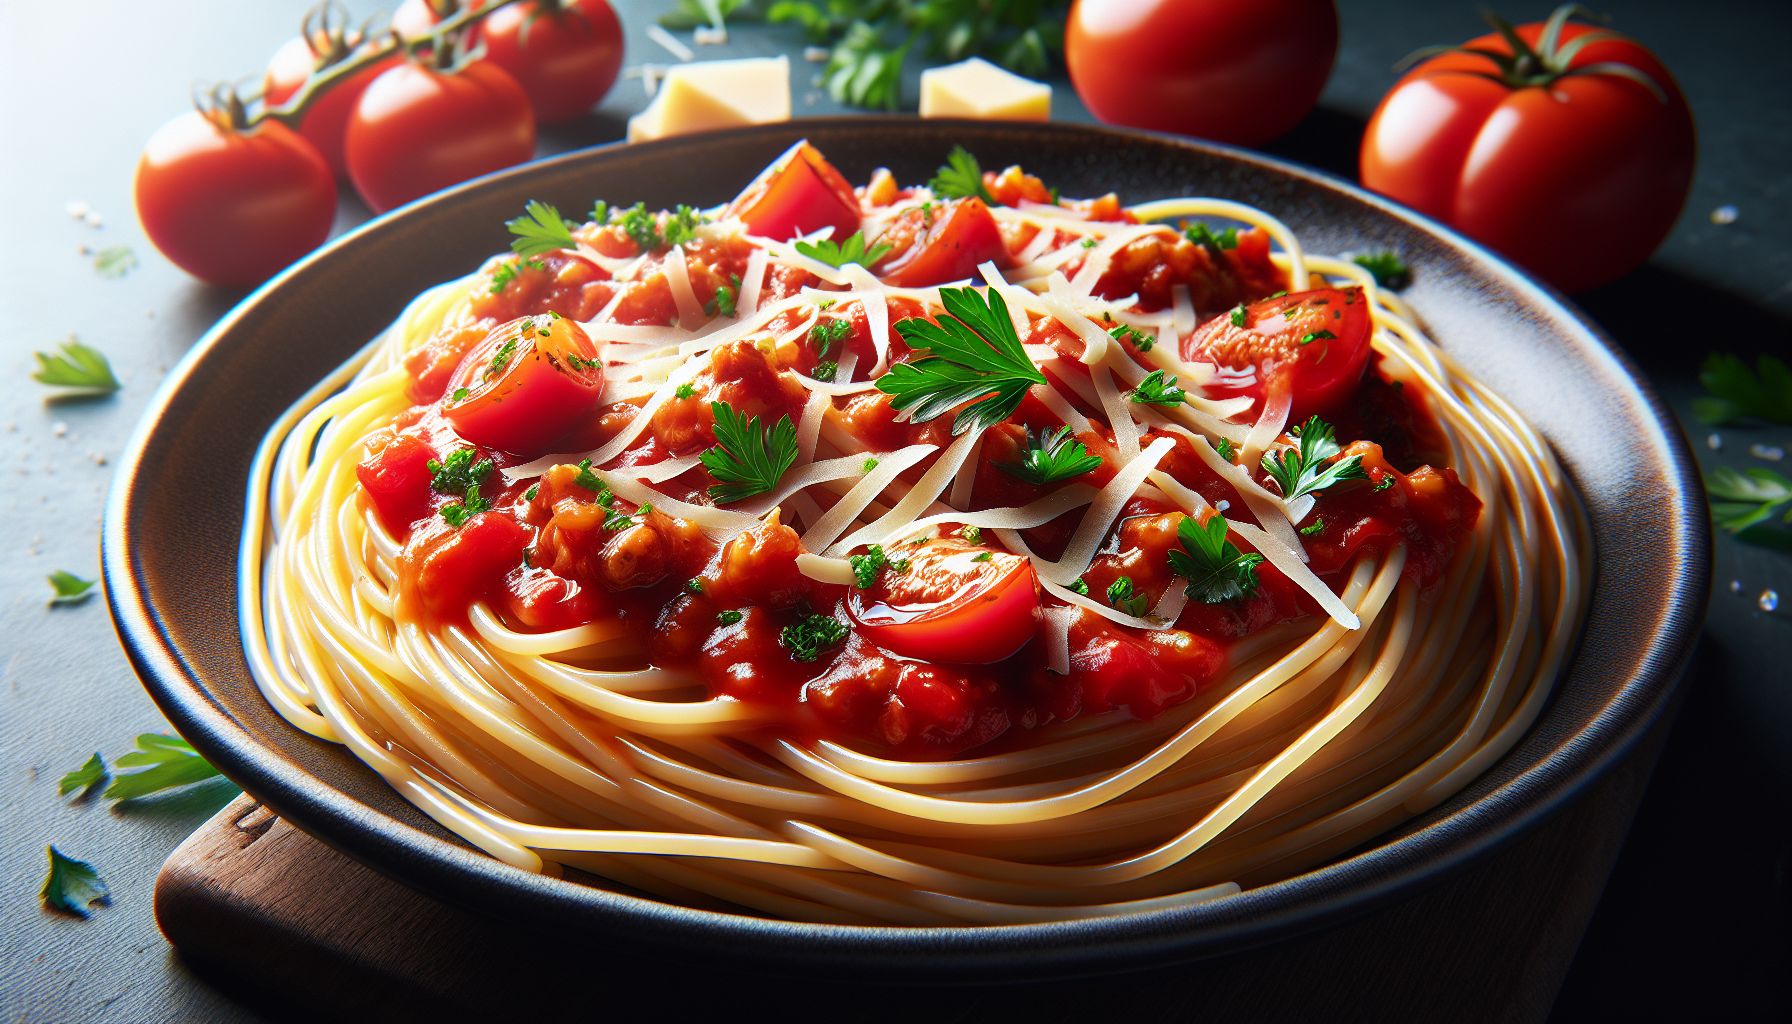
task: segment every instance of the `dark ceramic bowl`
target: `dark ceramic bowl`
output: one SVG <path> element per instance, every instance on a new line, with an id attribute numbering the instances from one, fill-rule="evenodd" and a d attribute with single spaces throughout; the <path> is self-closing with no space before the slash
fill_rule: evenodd
<path id="1" fill-rule="evenodd" d="M 1693 461 L 1664 404 L 1611 342 L 1547 287 L 1444 227 L 1326 175 L 1258 155 L 1174 138 L 1070 126 L 859 118 L 803 122 L 568 154 L 482 179 L 386 214 L 297 264 L 228 313 L 167 379 L 123 457 L 107 513 L 102 550 L 107 592 L 122 641 L 150 693 L 180 732 L 243 788 L 322 841 L 421 890 L 480 912 L 609 946 L 767 969 L 906 978 L 1017 979 L 1124 969 L 1214 955 L 1320 927 L 1415 894 L 1524 833 L 1582 791 L 1623 756 L 1661 713 L 1688 660 L 1704 614 L 1710 568 L 1709 535 Z M 1404 293 L 1439 342 L 1519 409 L 1552 443 L 1588 505 L 1598 557 L 1591 607 L 1578 651 L 1543 716 L 1513 750 L 1449 802 L 1334 864 L 1276 884 L 1194 907 L 1071 923 L 973 929 L 870 929 L 800 924 L 698 911 L 515 870 L 470 848 L 411 807 L 344 749 L 293 730 L 262 699 L 245 667 L 236 612 L 237 558 L 248 466 L 265 429 L 303 392 L 390 323 L 409 299 L 427 287 L 468 272 L 510 240 L 503 224 L 536 197 L 573 212 L 593 202 L 709 205 L 725 201 L 777 153 L 806 135 L 853 181 L 887 165 L 901 182 L 926 181 L 956 142 L 996 169 L 1017 162 L 1074 197 L 1116 191 L 1128 202 L 1184 195 L 1221 196 L 1261 207 L 1291 224 L 1311 252 L 1394 249 L 1414 268 L 1414 284 Z"/>

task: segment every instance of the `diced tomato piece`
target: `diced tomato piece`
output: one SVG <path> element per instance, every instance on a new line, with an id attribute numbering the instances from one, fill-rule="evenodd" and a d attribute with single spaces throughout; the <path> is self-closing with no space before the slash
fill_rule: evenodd
<path id="1" fill-rule="evenodd" d="M 1031 564 L 1021 556 L 941 540 L 916 548 L 904 548 L 900 557 L 909 561 L 907 571 L 885 570 L 868 589 L 853 589 L 847 606 L 850 616 L 873 642 L 900 655 L 925 661 L 958 664 L 988 664 L 1009 657 L 1035 635 L 1041 613 Z"/>
<path id="2" fill-rule="evenodd" d="M 834 242 L 843 242 L 860 229 L 859 204 L 852 188 L 812 145 L 803 139 L 777 158 L 729 205 L 728 213 L 743 220 L 749 233 L 782 241 L 832 226 Z"/>
<path id="3" fill-rule="evenodd" d="M 523 551 L 534 533 L 505 514 L 484 511 L 471 517 L 458 530 L 437 519 L 441 526 L 415 532 L 401 557 L 401 577 L 408 576 L 400 592 L 420 600 L 430 619 L 460 614 L 475 600 L 503 589 L 505 576 L 521 563 Z"/>
<path id="4" fill-rule="evenodd" d="M 356 467 L 357 478 L 387 530 L 401 537 L 408 533 L 413 523 L 431 513 L 434 496 L 431 486 L 433 475 L 426 465 L 437 455 L 428 445 L 413 435 L 401 434 Z"/>
<path id="5" fill-rule="evenodd" d="M 1009 255 L 996 220 L 980 198 L 973 196 L 930 207 L 909 209 L 896 217 L 875 242 L 892 249 L 870 269 L 886 282 L 899 287 L 922 287 L 972 278 L 981 262 L 994 261 L 998 268 L 1009 266 Z"/>
<path id="6" fill-rule="evenodd" d="M 603 392 L 604 374 L 597 348 L 577 323 L 550 314 L 516 319 L 494 329 L 488 339 L 471 351 L 454 373 L 444 412 L 459 434 L 475 444 L 527 458 L 543 455 L 591 414 Z"/>
<path id="7" fill-rule="evenodd" d="M 1325 288 L 1262 300 L 1207 322 L 1182 343 L 1185 360 L 1211 363 L 1232 371 L 1203 386 L 1214 397 L 1247 395 L 1260 401 L 1272 387 L 1292 388 L 1291 425 L 1303 422 L 1308 416 L 1325 414 L 1357 388 L 1367 366 L 1373 320 L 1362 287 L 1343 289 Z"/>

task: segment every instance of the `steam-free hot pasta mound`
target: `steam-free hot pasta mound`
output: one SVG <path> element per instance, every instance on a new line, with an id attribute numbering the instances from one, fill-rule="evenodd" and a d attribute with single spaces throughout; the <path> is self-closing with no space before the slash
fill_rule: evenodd
<path id="1" fill-rule="evenodd" d="M 417 298 L 393 327 L 284 416 L 263 447 L 253 478 L 243 604 L 251 666 L 265 696 L 295 727 L 348 747 L 424 813 L 494 857 L 529 872 L 577 869 L 681 905 L 815 922 L 956 926 L 1054 921 L 1187 905 L 1289 877 L 1339 856 L 1451 796 L 1512 746 L 1547 701 L 1587 599 L 1586 538 L 1577 503 L 1547 446 L 1522 419 L 1422 335 L 1412 312 L 1356 262 L 1305 254 L 1287 227 L 1259 210 L 1215 199 L 1068 199 L 1018 167 L 984 173 L 960 150 L 927 186 L 902 186 L 885 170 L 854 188 L 805 142 L 785 154 L 724 208 L 653 211 L 598 203 L 580 219 L 535 202 L 511 225 L 515 250 Z"/>

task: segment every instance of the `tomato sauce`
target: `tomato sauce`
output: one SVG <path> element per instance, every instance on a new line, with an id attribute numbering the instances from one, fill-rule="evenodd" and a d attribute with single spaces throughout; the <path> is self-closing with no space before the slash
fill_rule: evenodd
<path id="1" fill-rule="evenodd" d="M 620 324 L 670 325 L 680 318 L 659 250 L 621 281 L 604 264 L 641 255 L 634 241 L 614 225 L 585 224 L 573 236 L 598 257 L 564 251 L 534 260 L 495 258 L 476 279 L 470 306 L 405 358 L 414 405 L 371 439 L 357 475 L 365 505 L 399 541 L 398 615 L 431 628 L 464 621 L 472 604 L 485 602 L 513 629 L 535 632 L 617 620 L 632 638 L 607 653 L 695 673 L 712 696 L 758 704 L 779 731 L 806 739 L 831 738 L 890 758 L 927 759 L 1022 746 L 1041 725 L 1120 708 L 1147 719 L 1191 697 L 1226 673 L 1234 642 L 1277 623 L 1322 614 L 1309 596 L 1270 563 L 1258 564 L 1250 596 L 1218 605 L 1189 601 L 1170 629 L 1136 629 L 1079 608 L 1069 621 L 1070 671 L 1051 672 L 1041 598 L 1029 566 L 985 531 L 940 532 L 893 542 L 864 589 L 819 582 L 797 570 L 798 534 L 774 512 L 759 526 L 719 544 L 687 519 L 628 502 L 574 465 L 558 465 L 536 479 L 507 483 L 501 471 L 545 452 L 591 450 L 634 423 L 644 399 L 591 408 L 572 432 L 531 453 L 490 450 L 459 435 L 445 413 L 448 384 L 499 324 L 550 313 L 585 321 L 607 308 Z M 1326 488 L 1302 526 L 1312 569 L 1336 588 L 1359 554 L 1408 545 L 1407 577 L 1435 587 L 1480 513 L 1480 502 L 1442 464 L 1449 450 L 1420 393 L 1374 362 L 1329 414 L 1347 456 L 1359 455 L 1367 477 Z M 798 332 L 810 310 L 784 312 L 753 337 L 723 344 L 685 390 L 659 405 L 631 447 L 604 469 L 646 466 L 715 447 L 714 401 L 726 401 L 739 415 L 799 421 L 809 393 L 800 380 L 853 352 L 859 380 L 876 360 L 864 309 L 854 303 L 822 310 L 815 329 Z M 1261 232 L 1242 232 L 1234 248 L 1219 250 L 1161 239 L 1123 249 L 1096 289 L 1107 297 L 1138 293 L 1144 308 L 1169 306 L 1181 284 L 1206 316 L 1284 289 Z M 1184 513 L 1144 495 L 1129 501 L 1081 581 L 1092 601 L 1130 599 L 1143 614 L 1175 583 L 1169 560 Z M 1023 505 L 1052 491 L 1001 469 L 1019 462 L 1029 433 L 1057 427 L 1060 419 L 1030 394 L 1009 420 L 985 432 L 970 501 L 973 510 Z M 917 424 L 895 414 L 887 394 L 871 391 L 835 397 L 830 422 L 873 452 L 952 441 L 950 415 Z M 737 240 L 689 244 L 688 277 L 700 303 L 737 288 L 750 250 Z M 1239 494 L 1178 434 L 1159 467 L 1234 518 L 1249 518 Z M 1122 467 L 1102 413 L 1060 380 L 1056 390 L 1097 424 L 1077 438 L 1102 464 L 1077 480 L 1099 488 Z M 1084 514 L 1081 508 L 1020 533 L 1037 555 L 1058 559 Z M 985 179 L 997 202 L 1049 201 L 1039 181 L 1013 169 Z M 714 479 L 701 463 L 653 488 L 680 501 L 705 504 Z M 760 284 L 765 302 L 820 284 L 812 274 L 773 264 Z M 1082 341 L 1053 321 L 1034 320 L 1023 340 L 1079 356 Z M 1113 196 L 1081 202 L 1090 217 L 1127 218 Z M 902 194 L 877 178 L 858 198 L 863 205 Z M 891 299 L 891 319 L 927 315 L 914 301 Z M 983 601 L 1003 604 L 999 629 L 982 627 Z M 482 480 L 470 493 L 446 467 L 451 460 Z M 888 357 L 894 363 L 915 358 L 892 329 Z M 908 248 L 928 244 L 927 224 L 909 226 Z M 1005 258 L 1031 240 L 1005 235 Z M 932 464 L 926 460 L 901 474 L 912 483 Z M 905 266 L 921 256 L 892 248 Z"/>

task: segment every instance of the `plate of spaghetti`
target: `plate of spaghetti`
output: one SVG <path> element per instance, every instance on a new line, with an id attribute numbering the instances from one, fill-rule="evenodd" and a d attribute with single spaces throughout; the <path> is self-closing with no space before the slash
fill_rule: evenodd
<path id="1" fill-rule="evenodd" d="M 827 962 L 971 973 L 1127 966 L 1254 942 L 1376 906 L 1494 848 L 1576 793 L 1651 723 L 1676 682 L 1702 615 L 1707 538 L 1688 456 L 1659 403 L 1609 345 L 1544 288 L 1444 229 L 1316 173 L 1214 146 L 1088 128 L 842 119 L 578 153 L 492 177 L 385 216 L 285 273 L 227 316 L 172 377 L 134 443 L 105 531 L 109 593 L 132 659 L 175 724 L 233 778 L 297 823 L 379 868 L 490 913 L 568 925 L 604 940 L 726 950 L 772 966 Z"/>

